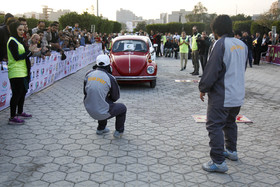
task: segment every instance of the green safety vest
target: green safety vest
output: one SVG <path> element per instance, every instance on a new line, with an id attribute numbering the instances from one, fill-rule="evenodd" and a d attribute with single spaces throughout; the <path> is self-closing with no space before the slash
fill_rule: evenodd
<path id="1" fill-rule="evenodd" d="M 108 48 L 108 50 L 111 50 L 112 45 L 112 41 L 110 41 Z"/>
<path id="2" fill-rule="evenodd" d="M 163 40 L 163 44 L 164 46 L 167 40 L 166 36 L 164 35 L 162 36 Z"/>
<path id="3" fill-rule="evenodd" d="M 10 41 L 13 40 L 17 43 L 18 47 L 18 51 L 19 55 L 23 54 L 25 53 L 25 49 L 24 46 L 13 37 L 10 37 L 7 43 L 7 47 L 8 65 L 8 77 L 9 79 L 14 78 L 26 77 L 28 76 L 27 71 L 26 61 L 25 59 L 16 61 L 13 56 L 8 46 L 9 46 Z"/>
<path id="4" fill-rule="evenodd" d="M 189 51 L 188 45 L 184 43 L 185 44 L 183 44 L 179 46 L 180 52 L 181 53 L 188 53 Z M 180 39 L 180 43 L 184 41 L 183 40 L 181 36 Z M 188 42 L 188 37 L 186 37 L 185 41 Z"/>
<path id="5" fill-rule="evenodd" d="M 194 51 L 198 50 L 198 46 L 196 41 L 197 39 L 198 34 L 199 36 L 199 32 L 195 37 L 193 34 L 192 39 L 192 51 Z"/>

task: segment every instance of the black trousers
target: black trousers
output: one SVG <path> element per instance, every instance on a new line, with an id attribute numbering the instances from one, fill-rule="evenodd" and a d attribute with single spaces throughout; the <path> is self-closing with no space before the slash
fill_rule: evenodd
<path id="1" fill-rule="evenodd" d="M 180 50 L 174 50 L 174 54 L 176 59 L 178 58 L 178 51 Z"/>
<path id="2" fill-rule="evenodd" d="M 210 152 L 210 156 L 213 162 L 219 164 L 223 163 L 225 159 L 225 158 L 223 154 L 224 150 L 224 145 L 228 150 L 235 151 L 236 151 L 237 141 L 237 130 L 236 117 L 239 113 L 240 109 L 240 107 L 220 107 L 216 108 L 213 106 L 208 106 L 207 113 L 207 117 L 206 128 L 208 132 L 208 135 L 210 139 L 209 145 L 211 149 Z"/>
<path id="3" fill-rule="evenodd" d="M 20 114 L 23 112 L 23 107 L 25 99 L 25 96 L 27 92 L 25 80 L 27 78 L 13 78 L 8 80 L 10 80 L 10 82 L 12 93 L 12 97 L 10 101 L 10 117 L 12 118 L 16 116 L 16 111 L 17 109 L 17 113 Z"/>
<path id="4" fill-rule="evenodd" d="M 158 44 L 158 45 L 156 49 L 156 56 L 162 56 L 161 49 L 161 44 Z"/>
<path id="5" fill-rule="evenodd" d="M 256 65 L 259 65 L 261 57 L 261 51 L 256 49 L 255 48 L 254 54 L 254 58 L 253 56 L 254 60 L 254 64 Z"/>
<path id="6" fill-rule="evenodd" d="M 199 55 L 201 66 L 204 73 L 204 68 L 205 68 L 207 61 L 207 54 L 205 55 Z"/>
<path id="7" fill-rule="evenodd" d="M 194 68 L 194 73 L 197 73 L 198 75 L 199 71 L 199 54 L 198 50 L 194 50 L 196 51 L 192 51 L 192 61 Z"/>
<path id="8" fill-rule="evenodd" d="M 125 105 L 121 103 L 113 103 L 111 104 L 110 105 L 110 109 L 109 113 L 112 115 L 110 117 L 104 120 L 98 120 L 98 126 L 97 130 L 104 130 L 107 125 L 107 120 L 111 118 L 116 117 L 115 125 L 115 129 L 120 132 L 124 132 L 124 125 L 126 117 L 126 113 L 127 109 Z"/>

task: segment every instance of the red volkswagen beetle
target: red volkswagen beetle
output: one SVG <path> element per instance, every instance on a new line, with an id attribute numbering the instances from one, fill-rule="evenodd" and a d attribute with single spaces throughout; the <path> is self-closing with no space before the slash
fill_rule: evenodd
<path id="1" fill-rule="evenodd" d="M 156 86 L 157 70 L 157 66 L 155 62 L 155 51 L 149 38 L 145 36 L 121 36 L 113 39 L 112 47 L 110 52 L 110 56 L 112 69 L 112 74 L 114 75 L 118 82 L 150 82 L 150 87 L 154 88 Z"/>

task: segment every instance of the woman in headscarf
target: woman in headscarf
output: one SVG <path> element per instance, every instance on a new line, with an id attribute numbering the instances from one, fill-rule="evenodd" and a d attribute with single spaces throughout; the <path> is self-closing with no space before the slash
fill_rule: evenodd
<path id="1" fill-rule="evenodd" d="M 9 30 L 11 35 L 8 41 L 7 45 L 8 67 L 8 75 L 10 82 L 12 93 L 12 97 L 10 103 L 10 112 L 9 124 L 23 124 L 24 122 L 23 118 L 30 118 L 33 116 L 24 112 L 23 113 L 23 108 L 25 97 L 29 87 L 30 73 L 30 66 L 31 68 L 29 57 L 32 56 L 32 53 L 37 52 L 38 48 L 31 48 L 29 49 L 25 46 L 23 41 L 24 27 L 19 21 L 17 21 L 9 25 Z"/>

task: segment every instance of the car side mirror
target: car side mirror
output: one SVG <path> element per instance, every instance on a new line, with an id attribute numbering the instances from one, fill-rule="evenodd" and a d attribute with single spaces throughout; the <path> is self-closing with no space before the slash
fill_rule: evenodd
<path id="1" fill-rule="evenodd" d="M 150 48 L 150 52 L 151 54 L 155 52 L 154 48 Z"/>

